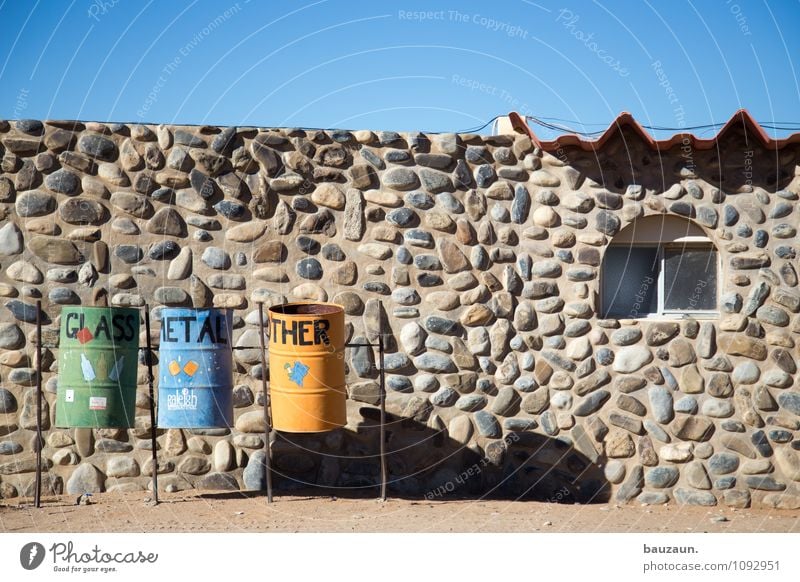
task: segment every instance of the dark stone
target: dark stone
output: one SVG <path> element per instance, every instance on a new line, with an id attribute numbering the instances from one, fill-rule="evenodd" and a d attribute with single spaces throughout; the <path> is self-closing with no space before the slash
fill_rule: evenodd
<path id="1" fill-rule="evenodd" d="M 610 396 L 609 392 L 605 390 L 598 390 L 591 393 L 575 406 L 572 412 L 573 415 L 578 416 L 587 416 L 597 411 L 607 401 Z"/>
<path id="2" fill-rule="evenodd" d="M 213 206 L 221 215 L 222 215 L 231 220 L 238 220 L 247 217 L 248 212 L 247 207 L 242 204 L 241 203 L 229 200 L 222 200 Z"/>
<path id="3" fill-rule="evenodd" d="M 772 476 L 760 475 L 752 475 L 746 477 L 745 481 L 748 487 L 753 489 L 771 491 L 782 491 L 786 489 L 786 485 L 776 481 Z"/>
<path id="4" fill-rule="evenodd" d="M 432 208 L 435 202 L 433 197 L 429 194 L 424 192 L 416 191 L 414 192 L 410 192 L 405 195 L 405 202 L 411 206 L 424 210 Z"/>
<path id="5" fill-rule="evenodd" d="M 214 195 L 215 189 L 214 181 L 209 177 L 195 168 L 190 171 L 189 177 L 191 186 L 199 195 L 205 199 L 209 199 Z"/>
<path id="6" fill-rule="evenodd" d="M 756 269 L 769 266 L 771 261 L 768 256 L 759 256 L 755 257 L 741 256 L 735 256 L 731 258 L 730 264 L 735 269 Z"/>
<path id="7" fill-rule="evenodd" d="M 60 169 L 47 176 L 45 179 L 45 184 L 48 189 L 64 194 L 71 195 L 77 193 L 80 186 L 80 181 L 77 175 L 65 169 Z"/>
<path id="8" fill-rule="evenodd" d="M 371 292 L 378 293 L 384 295 L 389 295 L 391 292 L 391 288 L 386 284 L 381 282 L 373 281 L 365 282 L 363 285 L 364 290 Z"/>
<path id="9" fill-rule="evenodd" d="M 202 490 L 239 491 L 239 485 L 236 479 L 231 473 L 212 472 L 204 476 L 194 483 L 194 488 Z"/>
<path id="10" fill-rule="evenodd" d="M 79 138 L 78 145 L 79 151 L 96 159 L 111 162 L 115 160 L 117 156 L 117 152 L 116 147 L 113 141 L 103 136 L 94 134 L 84 134 Z"/>
<path id="11" fill-rule="evenodd" d="M 154 260 L 165 260 L 174 258 L 180 251 L 180 246 L 175 242 L 171 240 L 166 240 L 155 244 L 149 249 L 148 256 Z"/>
<path id="12" fill-rule="evenodd" d="M 313 258 L 307 258 L 298 261 L 296 268 L 297 274 L 302 278 L 316 280 L 322 278 L 323 270 L 321 265 L 317 259 Z"/>
<path id="13" fill-rule="evenodd" d="M 447 335 L 460 335 L 461 329 L 462 329 L 459 323 L 453 320 L 437 316 L 428 316 L 424 323 L 425 327 L 429 332 Z"/>
<path id="14" fill-rule="evenodd" d="M 691 218 L 695 218 L 696 212 L 694 206 L 690 202 L 682 201 L 678 201 L 671 204 L 669 208 L 671 212 L 683 216 Z"/>
<path id="15" fill-rule="evenodd" d="M 71 224 L 99 224 L 105 219 L 106 210 L 104 206 L 98 202 L 81 198 L 72 198 L 62 203 L 59 210 L 61 216 L 63 220 Z"/>
<path id="16" fill-rule="evenodd" d="M 367 148 L 362 148 L 360 151 L 362 157 L 369 163 L 378 170 L 382 170 L 385 169 L 385 164 L 383 160 L 375 153 L 371 150 Z"/>
<path id="17" fill-rule="evenodd" d="M 425 371 L 436 373 L 447 373 L 456 372 L 457 370 L 451 358 L 444 355 L 437 354 L 428 352 L 414 358 L 414 365 L 418 368 Z"/>
<path id="18" fill-rule="evenodd" d="M 800 393 L 790 392 L 784 392 L 778 395 L 778 403 L 780 407 L 796 415 L 800 416 Z"/>
<path id="19" fill-rule="evenodd" d="M 606 191 L 601 191 L 594 194 L 599 208 L 614 210 L 616 210 L 622 207 L 623 199 L 620 195 Z"/>
<path id="20" fill-rule="evenodd" d="M 443 284 L 442 278 L 438 275 L 431 273 L 419 273 L 417 276 L 417 280 L 418 284 L 422 287 L 429 287 L 438 286 Z"/>
<path id="21" fill-rule="evenodd" d="M 12 441 L 0 441 L 0 455 L 14 455 L 19 453 L 24 449 L 19 443 Z"/>
<path id="22" fill-rule="evenodd" d="M 595 225 L 598 230 L 609 236 L 613 236 L 619 231 L 621 224 L 620 219 L 613 213 L 602 209 L 595 217 Z"/>
<path id="23" fill-rule="evenodd" d="M 423 188 L 432 193 L 435 194 L 442 192 L 448 192 L 454 189 L 452 182 L 448 175 L 437 171 L 424 168 L 419 169 L 419 176 Z"/>
<path id="24" fill-rule="evenodd" d="M 17 320 L 27 323 L 35 323 L 37 312 L 36 306 L 17 300 L 12 300 L 5 304 L 6 308 L 12 313 Z M 42 310 L 42 320 L 49 323 L 49 319 Z"/>
<path id="25" fill-rule="evenodd" d="M 151 198 L 159 202 L 166 204 L 175 204 L 175 193 L 173 189 L 167 187 L 157 188 L 151 195 Z"/>
<path id="26" fill-rule="evenodd" d="M 247 465 L 242 475 L 245 490 L 262 490 L 266 489 L 266 453 L 262 450 L 257 450 L 251 455 Z"/>
<path id="27" fill-rule="evenodd" d="M 396 392 L 407 393 L 413 392 L 413 386 L 411 380 L 405 376 L 394 375 L 390 375 L 386 381 L 388 388 Z"/>
<path id="28" fill-rule="evenodd" d="M 40 120 L 22 119 L 14 122 L 15 128 L 22 132 L 30 135 L 39 136 L 44 133 L 44 126 Z"/>
<path id="29" fill-rule="evenodd" d="M 228 155 L 231 153 L 236 135 L 237 127 L 226 127 L 212 140 L 211 147 L 215 152 Z"/>
<path id="30" fill-rule="evenodd" d="M 644 476 L 643 467 L 640 465 L 635 465 L 629 473 L 628 477 L 625 481 L 619 488 L 616 496 L 617 500 L 624 503 L 629 501 L 637 496 L 641 493 L 644 482 Z"/>
<path id="31" fill-rule="evenodd" d="M 679 473 L 677 467 L 667 466 L 662 466 L 660 467 L 655 467 L 648 470 L 645 476 L 645 484 L 650 487 L 661 489 L 670 487 L 676 483 L 679 477 Z"/>
<path id="32" fill-rule="evenodd" d="M 191 147 L 205 148 L 206 144 L 203 139 L 186 130 L 180 129 L 174 131 L 174 140 L 176 144 Z"/>
<path id="33" fill-rule="evenodd" d="M 489 438 L 499 438 L 502 434 L 502 430 L 496 418 L 488 412 L 484 410 L 481 410 L 474 413 L 474 420 L 479 433 L 483 436 Z"/>
<path id="34" fill-rule="evenodd" d="M 492 165 L 486 164 L 482 164 L 476 169 L 474 174 L 476 185 L 480 188 L 486 188 L 494 182 L 496 178 L 496 174 Z"/>
<path id="35" fill-rule="evenodd" d="M 456 163 L 456 167 L 453 174 L 456 185 L 456 187 L 465 189 L 470 187 L 472 184 L 472 176 L 468 164 L 463 160 L 459 159 Z"/>
<path id="36" fill-rule="evenodd" d="M 774 429 L 769 431 L 768 435 L 770 440 L 777 443 L 784 443 L 791 442 L 793 438 L 793 435 L 791 431 L 780 429 Z M 762 455 L 767 456 L 771 455 L 772 449 L 770 446 L 769 450 L 769 454 L 765 455 L 762 451 Z M 757 432 L 763 432 L 762 430 Z M 758 452 L 761 452 L 760 448 Z M 758 445 L 755 446 L 758 448 Z"/>
<path id="37" fill-rule="evenodd" d="M 406 247 L 401 246 L 397 249 L 396 254 L 396 260 L 401 264 L 406 265 L 410 265 L 413 261 L 413 256 L 410 252 Z"/>
<path id="38" fill-rule="evenodd" d="M 609 365 L 613 363 L 614 359 L 614 352 L 609 348 L 604 347 L 597 350 L 595 354 L 595 357 L 599 365 Z"/>
<path id="39" fill-rule="evenodd" d="M 531 202 L 529 193 L 526 187 L 521 184 L 516 184 L 514 196 L 511 208 L 511 218 L 514 223 L 519 224 L 523 224 L 527 220 Z"/>
<path id="40" fill-rule="evenodd" d="M 409 208 L 403 207 L 390 211 L 386 216 L 386 220 L 391 224 L 404 228 L 413 226 L 419 223 L 419 220 L 417 214 Z"/>
<path id="41" fill-rule="evenodd" d="M 433 248 L 435 243 L 432 235 L 427 231 L 416 229 L 412 229 L 405 232 L 404 235 L 405 242 L 410 245 L 425 248 Z"/>
<path id="42" fill-rule="evenodd" d="M 48 215 L 56 210 L 57 204 L 56 200 L 52 195 L 42 191 L 36 190 L 34 191 L 26 192 L 18 196 L 15 206 L 18 216 L 24 218 Z"/>
<path id="43" fill-rule="evenodd" d="M 739 458 L 736 454 L 722 452 L 714 454 L 708 461 L 709 471 L 714 474 L 724 474 L 733 473 L 739 466 Z"/>
<path id="44" fill-rule="evenodd" d="M 66 287 L 57 287 L 50 290 L 48 294 L 48 299 L 53 303 L 63 305 L 79 305 L 81 301 L 80 297 L 73 290 Z"/>
<path id="45" fill-rule="evenodd" d="M 143 257 L 142 249 L 137 245 L 116 245 L 114 248 L 114 255 L 124 262 L 130 264 L 138 263 Z"/>
<path id="46" fill-rule="evenodd" d="M 751 441 L 760 454 L 765 457 L 769 457 L 773 455 L 773 450 L 763 430 L 756 430 L 751 436 Z"/>
<path id="47" fill-rule="evenodd" d="M 792 213 L 793 207 L 789 202 L 779 201 L 774 207 L 769 214 L 769 218 L 772 219 L 782 218 Z"/>
<path id="48" fill-rule="evenodd" d="M 422 153 L 414 155 L 415 162 L 419 165 L 433 168 L 441 170 L 445 170 L 452 164 L 453 160 L 449 155 L 442 154 Z"/>
<path id="49" fill-rule="evenodd" d="M 763 230 L 757 230 L 755 234 L 754 241 L 754 245 L 759 248 L 763 248 L 767 245 L 769 238 L 768 233 Z"/>
<path id="50" fill-rule="evenodd" d="M 335 261 L 341 261 L 345 260 L 346 256 L 339 245 L 335 243 L 328 243 L 323 245 L 321 249 L 321 253 L 324 258 L 328 260 Z"/>
<path id="51" fill-rule="evenodd" d="M 249 386 L 245 384 L 234 386 L 232 393 L 232 400 L 234 408 L 245 408 L 250 406 L 255 402 L 253 393 Z"/>
<path id="52" fill-rule="evenodd" d="M 437 256 L 433 255 L 423 254 L 414 257 L 414 265 L 421 270 L 432 271 L 438 271 L 442 270 L 442 266 Z"/>
<path id="53" fill-rule="evenodd" d="M 309 237 L 305 236 L 299 236 L 295 242 L 298 248 L 305 253 L 310 254 L 317 254 L 320 250 L 320 246 L 319 242 Z"/>
<path id="54" fill-rule="evenodd" d="M 718 220 L 718 216 L 717 212 L 714 208 L 707 206 L 700 206 L 697 210 L 697 218 L 700 223 L 710 228 L 716 228 Z"/>
<path id="55" fill-rule="evenodd" d="M 4 388 L 0 388 L 0 414 L 14 413 L 17 409 L 17 403 L 16 399 L 12 393 L 8 390 Z"/>
<path id="56" fill-rule="evenodd" d="M 690 489 L 677 488 L 672 492 L 675 498 L 678 503 L 683 505 L 706 506 L 710 507 L 717 505 L 717 500 L 713 493 L 706 491 L 702 491 Z"/>

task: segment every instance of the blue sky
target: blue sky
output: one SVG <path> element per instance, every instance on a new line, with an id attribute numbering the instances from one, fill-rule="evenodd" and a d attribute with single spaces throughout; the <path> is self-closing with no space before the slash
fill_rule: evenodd
<path id="1" fill-rule="evenodd" d="M 477 127 L 495 116 L 513 110 L 529 115 L 567 120 L 566 125 L 590 131 L 602 129 L 620 112 L 627 109 L 645 124 L 679 128 L 723 122 L 740 107 L 748 108 L 759 121 L 800 122 L 800 1 L 764 2 L 741 0 L 558 2 L 513 0 L 493 2 L 447 1 L 362 2 L 339 0 L 269 1 L 0 0 L 0 118 L 50 118 L 136 122 L 453 131 Z M 712 130 L 695 130 L 706 137 Z"/>

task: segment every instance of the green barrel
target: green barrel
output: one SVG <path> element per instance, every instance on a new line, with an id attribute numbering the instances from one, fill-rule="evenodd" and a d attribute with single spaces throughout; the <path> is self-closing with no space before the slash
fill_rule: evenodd
<path id="1" fill-rule="evenodd" d="M 139 310 L 128 308 L 86 307 L 63 307 L 61 314 L 56 421 L 56 427 L 129 428 L 134 426 L 140 317 Z"/>

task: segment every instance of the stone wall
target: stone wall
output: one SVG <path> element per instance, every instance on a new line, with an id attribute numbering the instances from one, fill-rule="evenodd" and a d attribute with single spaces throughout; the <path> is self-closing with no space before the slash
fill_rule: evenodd
<path id="1" fill-rule="evenodd" d="M 333 300 L 346 308 L 348 338 L 375 341 L 382 320 L 387 331 L 390 493 L 435 498 L 461 493 L 573 501 L 627 501 L 800 508 L 800 401 L 796 368 L 800 302 L 795 269 L 798 181 L 798 146 L 768 152 L 748 142 L 745 132 L 731 132 L 711 150 L 655 152 L 624 130 L 597 152 L 565 147 L 548 154 L 534 147 L 527 136 L 430 135 L 393 133 L 21 121 L 0 123 L 0 296 L 0 496 L 32 495 L 35 441 L 34 304 L 41 298 L 46 316 L 44 356 L 46 492 L 145 489 L 152 473 L 145 367 L 141 365 L 136 429 L 70 430 L 53 428 L 60 305 L 76 304 L 151 305 L 157 334 L 160 305 L 220 306 L 235 310 L 235 427 L 231 430 L 158 430 L 160 485 L 168 490 L 262 488 L 262 401 L 258 342 L 256 301 Z M 614 234 L 639 217 L 661 214 L 686 217 L 698 223 L 721 252 L 719 317 L 702 321 L 603 320 L 597 314 L 599 271 L 604 250 Z M 372 488 L 378 480 L 377 369 L 368 349 L 348 350 L 348 427 L 323 435 L 274 435 L 278 490 L 310 486 Z"/>

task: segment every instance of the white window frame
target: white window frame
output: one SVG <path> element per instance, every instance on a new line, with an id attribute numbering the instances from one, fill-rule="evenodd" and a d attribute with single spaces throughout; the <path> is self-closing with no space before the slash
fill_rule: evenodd
<path id="1" fill-rule="evenodd" d="M 604 295 L 604 270 L 601 263 L 600 289 L 598 295 L 603 318 L 618 319 L 673 320 L 694 319 L 705 320 L 719 318 L 719 309 L 707 310 L 690 310 L 666 309 L 664 305 L 665 295 L 665 249 L 685 249 L 690 248 L 716 251 L 716 262 L 715 266 L 717 275 L 714 301 L 715 305 L 719 306 L 719 289 L 722 278 L 721 254 L 714 244 L 706 237 L 688 236 L 673 240 L 661 242 L 639 242 L 615 244 L 612 242 L 608 247 L 627 248 L 656 248 L 659 267 L 658 278 L 656 283 L 657 303 L 657 313 L 641 313 L 634 317 L 620 317 L 607 314 L 605 310 L 606 305 Z"/>

